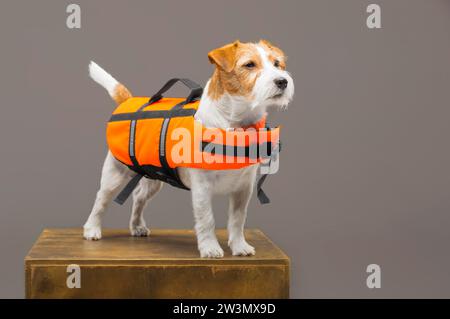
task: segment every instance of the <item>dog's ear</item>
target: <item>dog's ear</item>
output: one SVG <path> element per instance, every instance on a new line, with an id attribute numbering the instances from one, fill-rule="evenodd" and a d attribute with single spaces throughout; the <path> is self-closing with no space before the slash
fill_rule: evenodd
<path id="1" fill-rule="evenodd" d="M 238 50 L 240 43 L 238 39 L 237 41 L 211 51 L 208 53 L 208 57 L 211 63 L 216 64 L 220 68 L 226 72 L 231 72 L 235 65 L 237 48 Z"/>
<path id="2" fill-rule="evenodd" d="M 262 38 L 259 42 L 259 45 L 267 47 L 270 50 L 274 52 L 275 52 L 275 54 L 281 57 L 283 57 L 284 60 L 288 59 L 287 58 L 283 51 L 268 41 L 263 39 Z"/>

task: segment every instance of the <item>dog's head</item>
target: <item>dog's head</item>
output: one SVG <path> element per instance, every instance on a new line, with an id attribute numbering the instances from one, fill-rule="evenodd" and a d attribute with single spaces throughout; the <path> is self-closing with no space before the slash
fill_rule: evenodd
<path id="1" fill-rule="evenodd" d="M 258 108 L 265 108 L 271 106 L 286 107 L 293 97 L 294 91 L 294 85 L 292 77 L 286 70 L 286 57 L 282 50 L 276 47 L 267 41 L 263 40 L 257 43 L 242 43 L 238 41 L 232 43 L 211 51 L 208 55 L 210 62 L 216 65 L 216 69 L 209 84 L 208 95 L 212 100 L 218 100 L 224 97 L 237 101 L 240 108 L 239 113 Z"/>

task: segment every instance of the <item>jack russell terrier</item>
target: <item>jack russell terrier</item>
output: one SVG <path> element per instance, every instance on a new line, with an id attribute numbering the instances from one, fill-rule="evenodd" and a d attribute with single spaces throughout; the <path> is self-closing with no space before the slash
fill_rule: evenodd
<path id="1" fill-rule="evenodd" d="M 242 43 L 238 41 L 213 50 L 208 55 L 209 61 L 215 65 L 214 73 L 207 83 L 194 118 L 204 126 L 223 129 L 248 127 L 264 118 L 269 107 L 285 108 L 292 99 L 294 92 L 294 81 L 286 70 L 286 58 L 283 51 L 262 39 L 259 43 Z M 244 228 L 248 204 L 252 194 L 259 165 L 255 164 L 241 169 L 225 170 L 208 170 L 179 167 L 178 173 L 181 180 L 191 191 L 198 247 L 201 257 L 218 258 L 223 257 L 224 253 L 215 235 L 215 224 L 212 209 L 212 195 L 217 194 L 225 194 L 229 196 L 228 226 L 228 243 L 233 256 L 246 256 L 255 254 L 255 249 L 245 241 Z M 108 152 L 102 170 L 100 186 L 91 213 L 84 226 L 84 237 L 89 240 L 101 240 L 101 222 L 107 205 L 118 191 L 134 174 L 128 167 L 116 159 Z M 129 227 L 132 236 L 149 236 L 150 232 L 143 217 L 143 211 L 146 204 L 162 187 L 162 181 L 153 179 L 142 178 L 133 193 L 133 203 Z M 105 88 L 116 103 L 120 104 L 132 96 L 129 90 L 92 61 L 89 68 L 91 78 Z"/>

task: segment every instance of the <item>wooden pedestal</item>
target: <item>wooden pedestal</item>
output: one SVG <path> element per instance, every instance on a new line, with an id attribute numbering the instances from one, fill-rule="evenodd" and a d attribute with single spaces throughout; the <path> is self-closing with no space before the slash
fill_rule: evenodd
<path id="1" fill-rule="evenodd" d="M 225 252 L 225 257 L 221 259 L 207 259 L 199 257 L 194 231 L 188 230 L 152 230 L 150 237 L 130 237 L 128 230 L 103 230 L 103 238 L 99 241 L 88 241 L 83 239 L 81 229 L 45 229 L 25 258 L 26 298 L 289 298 L 289 258 L 259 230 L 246 230 L 247 241 L 256 248 L 256 256 L 246 257 L 233 257 L 226 245 L 227 233 L 224 229 L 216 231 L 220 243 Z M 73 286 L 76 281 L 74 268 L 67 269 L 69 265 L 79 265 L 80 288 L 69 288 L 67 282 L 68 276 Z"/>

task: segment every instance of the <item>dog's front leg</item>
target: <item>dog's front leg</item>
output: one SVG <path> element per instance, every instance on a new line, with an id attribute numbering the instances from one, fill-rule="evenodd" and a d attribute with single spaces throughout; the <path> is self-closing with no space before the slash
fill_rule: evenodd
<path id="1" fill-rule="evenodd" d="M 204 182 L 194 182 L 191 188 L 194 215 L 195 219 L 195 229 L 197 237 L 198 247 L 201 257 L 218 258 L 223 257 L 224 253 L 217 240 L 215 232 L 215 223 L 212 208 L 212 200 L 211 187 L 203 181 Z"/>
<path id="2" fill-rule="evenodd" d="M 240 190 L 231 194 L 230 195 L 228 218 L 228 233 L 229 235 L 228 244 L 234 256 L 242 256 L 255 255 L 255 248 L 247 243 L 244 236 L 244 229 L 247 213 L 247 209 L 253 190 L 253 183 L 249 183 Z"/>

